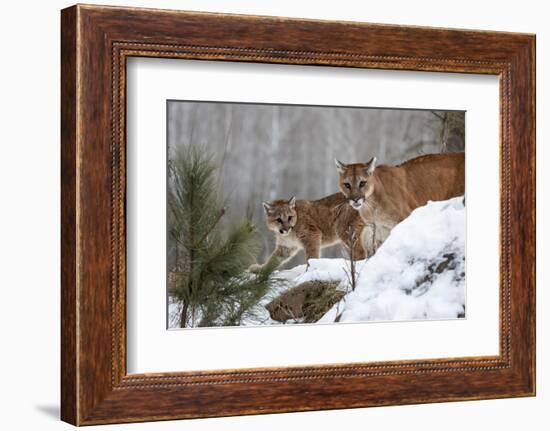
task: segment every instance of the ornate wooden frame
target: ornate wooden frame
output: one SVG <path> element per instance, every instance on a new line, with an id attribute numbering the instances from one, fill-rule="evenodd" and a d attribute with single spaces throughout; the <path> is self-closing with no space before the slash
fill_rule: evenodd
<path id="1" fill-rule="evenodd" d="M 77 5 L 62 11 L 61 41 L 62 53 L 62 151 L 62 342 L 61 419 L 76 425 L 373 406 L 535 395 L 535 35 L 261 17 Z M 279 368 L 127 375 L 125 364 L 125 68 L 128 56 L 138 56 L 233 61 L 492 74 L 500 76 L 501 136 L 501 182 L 500 355 L 493 357 L 472 357 L 400 362 L 365 363 Z"/>

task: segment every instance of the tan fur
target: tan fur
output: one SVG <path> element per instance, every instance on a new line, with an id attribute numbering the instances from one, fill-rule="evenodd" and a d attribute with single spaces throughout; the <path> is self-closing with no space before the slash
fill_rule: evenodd
<path id="1" fill-rule="evenodd" d="M 349 248 L 353 246 L 351 250 L 354 260 L 363 259 L 365 255 L 361 234 L 365 225 L 358 213 L 350 208 L 340 192 L 315 201 L 299 200 L 278 200 L 271 202 L 264 202 L 265 215 L 268 228 L 276 233 L 276 248 L 264 265 L 281 265 L 303 249 L 307 259 L 320 257 L 320 252 L 322 248 L 342 242 L 349 254 Z M 250 270 L 257 273 L 263 265 L 251 265 Z"/>
<path id="2" fill-rule="evenodd" d="M 449 153 L 426 155 L 417 157 L 397 166 L 382 165 L 377 167 L 375 158 L 366 163 L 345 164 L 336 160 L 337 168 L 339 172 L 339 186 L 351 207 L 356 209 L 365 223 L 366 248 L 370 254 L 385 240 L 394 226 L 410 215 L 414 209 L 424 205 L 430 200 L 435 201 L 444 200 L 463 195 L 465 188 L 465 168 L 464 153 Z"/>

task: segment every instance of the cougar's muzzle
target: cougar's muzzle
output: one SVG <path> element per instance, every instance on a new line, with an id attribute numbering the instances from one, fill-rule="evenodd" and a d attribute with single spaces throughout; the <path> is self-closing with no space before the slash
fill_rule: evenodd
<path id="1" fill-rule="evenodd" d="M 365 200 L 365 198 L 363 197 L 356 197 L 354 198 L 350 198 L 348 202 L 354 209 L 359 210 L 363 204 Z"/>
<path id="2" fill-rule="evenodd" d="M 288 227 L 283 227 L 279 229 L 279 233 L 282 235 L 287 235 L 292 231 L 292 227 L 290 226 Z"/>

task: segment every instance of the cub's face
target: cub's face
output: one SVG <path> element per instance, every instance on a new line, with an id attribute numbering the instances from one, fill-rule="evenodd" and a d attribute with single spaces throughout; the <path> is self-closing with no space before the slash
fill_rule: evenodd
<path id="1" fill-rule="evenodd" d="M 373 191 L 372 177 L 374 172 L 376 161 L 374 156 L 369 162 L 365 163 L 345 164 L 335 159 L 336 166 L 339 174 L 339 186 L 340 190 L 345 196 L 352 208 L 359 210 Z"/>
<path id="2" fill-rule="evenodd" d="M 263 206 L 265 211 L 266 223 L 269 229 L 275 231 L 279 234 L 285 236 L 289 234 L 293 229 L 297 221 L 296 206 L 296 200 L 293 196 L 290 200 L 277 200 L 270 202 L 263 202 Z"/>

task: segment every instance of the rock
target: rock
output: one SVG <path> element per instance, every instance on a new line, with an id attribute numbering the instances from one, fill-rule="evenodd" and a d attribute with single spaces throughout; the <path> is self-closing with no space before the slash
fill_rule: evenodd
<path id="1" fill-rule="evenodd" d="M 345 293 L 337 289 L 339 283 L 331 281 L 307 281 L 296 286 L 270 302 L 266 306 L 272 319 L 283 323 L 289 320 L 299 321 L 303 323 L 313 323 L 320 319 L 331 307 L 342 299 Z"/>

